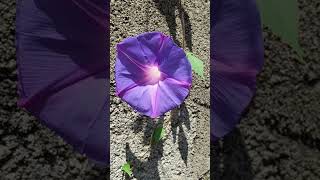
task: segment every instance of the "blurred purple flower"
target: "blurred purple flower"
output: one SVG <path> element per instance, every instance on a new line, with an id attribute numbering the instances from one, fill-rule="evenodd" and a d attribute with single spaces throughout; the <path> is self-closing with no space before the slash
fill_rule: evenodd
<path id="1" fill-rule="evenodd" d="M 17 5 L 16 28 L 16 41 L 18 72 L 19 106 L 24 108 L 75 148 L 79 152 L 87 155 L 90 159 L 103 165 L 109 165 L 109 89 L 108 85 L 109 77 L 109 53 L 108 23 L 109 7 L 107 2 L 103 0 L 88 1 L 84 0 L 50 0 L 28 1 L 18 0 Z"/>
<path id="2" fill-rule="evenodd" d="M 263 64 L 263 44 L 260 19 L 255 0 L 213 0 L 211 11 L 211 136 L 213 141 L 219 137 L 222 137 L 231 131 L 237 124 L 244 110 L 249 104 L 256 90 L 256 76 L 261 71 Z"/>
<path id="3" fill-rule="evenodd" d="M 191 66 L 183 50 L 175 44 L 171 38 L 159 32 L 147 32 L 134 37 L 127 38 L 117 45 L 117 52 L 115 72 L 116 88 L 116 94 L 136 110 L 142 114 L 155 118 L 176 107 L 182 103 L 188 94 L 192 81 L 192 77 Z"/>

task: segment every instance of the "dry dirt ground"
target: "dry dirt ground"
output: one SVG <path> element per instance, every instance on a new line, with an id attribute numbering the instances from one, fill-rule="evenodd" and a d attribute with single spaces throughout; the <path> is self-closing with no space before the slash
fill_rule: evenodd
<path id="1" fill-rule="evenodd" d="M 178 6 L 178 0 L 164 0 L 160 1 L 150 0 L 129 0 L 125 1 L 111 1 L 111 18 L 110 22 L 111 52 L 111 110 L 110 126 L 111 140 L 111 179 L 121 179 L 123 175 L 120 166 L 128 160 L 133 164 L 134 170 L 134 179 L 198 179 L 209 173 L 210 163 L 209 158 L 210 152 L 209 143 L 209 112 L 209 78 L 202 79 L 196 75 L 193 76 L 193 85 L 190 94 L 185 102 L 181 107 L 165 114 L 166 137 L 162 142 L 154 146 L 150 146 L 150 140 L 153 128 L 159 123 L 153 120 L 140 115 L 114 95 L 114 89 L 115 85 L 114 78 L 115 45 L 125 38 L 145 32 L 159 31 L 171 36 L 181 48 L 183 39 L 180 12 L 184 12 L 186 35 L 186 50 L 191 51 L 204 61 L 206 66 L 205 77 L 209 77 L 209 45 L 210 17 L 209 1 L 196 1 L 188 0 L 184 2 L 182 7 Z"/>
<path id="2" fill-rule="evenodd" d="M 258 91 L 256 96 L 238 128 L 222 141 L 212 146 L 211 178 L 217 180 L 320 180 L 320 174 L 320 58 L 320 28 L 320 5 L 318 0 L 298 0 L 300 8 L 300 41 L 306 53 L 304 58 L 306 64 L 299 64 L 292 50 L 266 29 L 264 30 L 266 63 L 263 71 L 258 80 Z M 15 1 L 1 0 L 0 5 L 0 110 L 0 180 L 23 180 L 38 179 L 49 180 L 53 179 L 66 180 L 108 179 L 106 170 L 95 167 L 79 154 L 73 152 L 71 147 L 45 127 L 39 124 L 37 120 L 25 112 L 16 107 L 16 66 L 14 40 L 15 30 L 14 26 L 15 8 Z M 160 10 L 156 11 L 152 8 L 136 5 L 131 5 L 135 8 L 132 14 L 128 14 L 124 19 L 129 25 L 134 13 L 148 9 L 160 18 L 165 13 Z M 129 35 L 137 34 L 142 31 L 134 31 L 127 27 L 118 38 L 111 41 L 115 42 Z M 149 23 L 158 24 L 162 31 L 174 34 L 174 30 L 166 28 L 175 24 L 166 26 L 166 20 Z M 205 107 L 207 102 L 200 98 L 196 100 L 188 100 L 190 105 L 194 102 Z M 201 44 L 194 44 L 198 40 L 193 40 L 193 51 L 203 53 L 203 49 L 195 49 Z M 194 9 L 187 5 L 187 10 L 195 14 L 202 13 Z M 117 111 L 133 112 L 124 105 Z M 136 138 L 144 137 L 139 131 Z M 177 34 L 179 33 L 179 21 L 177 20 Z M 135 154 L 147 150 L 140 148 Z M 115 98 L 118 107 L 121 102 Z M 207 57 L 199 53 L 203 60 Z M 129 142 L 131 148 L 136 144 Z M 170 15 L 165 19 L 173 19 Z M 163 158 L 171 156 L 163 154 Z M 192 26 L 192 31 L 197 31 Z M 141 121 L 146 124 L 146 119 Z M 113 24 L 114 28 L 119 24 Z M 170 138 L 165 141 L 171 142 Z M 147 24 L 142 22 L 141 26 Z M 178 35 L 176 39 L 182 38 Z M 193 17 L 190 12 L 189 17 Z"/>

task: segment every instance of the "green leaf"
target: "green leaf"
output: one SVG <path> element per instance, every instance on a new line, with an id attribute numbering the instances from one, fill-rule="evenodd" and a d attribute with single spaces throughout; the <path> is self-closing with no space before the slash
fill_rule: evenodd
<path id="1" fill-rule="evenodd" d="M 257 0 L 257 3 L 260 10 L 263 24 L 268 27 L 286 43 L 288 43 L 298 54 L 301 58 L 303 55 L 303 50 L 299 44 L 298 25 L 298 5 L 297 0 Z"/>
<path id="2" fill-rule="evenodd" d="M 194 71 L 203 78 L 204 76 L 204 65 L 203 61 L 202 61 L 193 55 L 193 53 L 189 52 L 186 53 L 187 57 L 187 58 L 191 64 L 193 71 Z"/>
<path id="3" fill-rule="evenodd" d="M 132 169 L 129 163 L 127 161 L 123 166 L 122 164 L 122 168 L 121 168 L 123 172 L 127 174 L 127 175 L 131 177 L 132 175 Z"/>
<path id="4" fill-rule="evenodd" d="M 156 127 L 158 128 L 154 129 L 152 136 L 152 143 L 157 143 L 164 137 L 165 133 L 165 131 L 163 127 Z"/>

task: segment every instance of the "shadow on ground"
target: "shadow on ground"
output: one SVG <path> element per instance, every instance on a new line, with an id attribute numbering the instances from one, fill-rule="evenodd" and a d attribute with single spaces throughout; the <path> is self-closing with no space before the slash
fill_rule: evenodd
<path id="1" fill-rule="evenodd" d="M 185 34 L 184 34 L 186 45 L 186 47 L 190 50 L 188 51 L 192 51 L 192 31 L 191 24 L 188 13 L 180 3 L 180 0 L 152 0 L 155 2 L 156 6 L 161 13 L 161 14 L 165 16 L 167 24 L 168 25 L 170 34 L 175 42 L 175 43 L 181 47 L 181 43 L 178 41 L 177 36 L 177 31 L 176 14 L 175 15 L 176 8 L 179 12 L 179 16 L 180 20 L 184 19 Z"/>
<path id="2" fill-rule="evenodd" d="M 152 119 L 144 116 L 140 116 L 135 122 L 132 127 L 134 132 L 136 133 L 140 131 L 144 131 L 143 143 L 146 145 L 150 145 L 150 151 L 145 153 L 149 155 L 146 161 L 141 160 L 137 155 L 132 152 L 128 143 L 126 143 L 126 161 L 131 163 L 130 164 L 132 165 L 133 169 L 133 176 L 137 179 L 142 180 L 140 179 L 145 179 L 145 175 L 144 173 L 146 168 L 148 171 L 153 172 L 153 179 L 157 180 L 160 179 L 158 168 L 159 160 L 162 158 L 163 154 L 163 140 L 158 143 L 150 143 L 153 130 L 155 128 L 163 125 L 163 118 L 160 118 L 157 122 Z M 130 177 L 126 176 L 125 179 L 130 179 Z M 145 128 L 142 127 L 145 126 Z"/>
<path id="3" fill-rule="evenodd" d="M 241 133 L 237 128 L 233 132 L 228 135 L 222 140 L 216 141 L 211 147 L 211 172 L 210 177 L 216 180 L 253 180 L 253 175 L 251 165 L 251 161 L 248 155 Z"/>
<path id="4" fill-rule="evenodd" d="M 187 164 L 188 156 L 188 145 L 187 138 L 183 129 L 182 125 L 184 124 L 187 128 L 189 130 L 191 129 L 190 124 L 189 113 L 187 108 L 186 107 L 185 103 L 182 103 L 179 108 L 177 108 L 171 111 L 171 119 L 170 117 L 171 125 L 171 130 L 173 138 L 173 142 L 175 143 L 178 135 L 178 141 L 179 150 L 181 157 L 186 165 L 189 165 Z M 177 133 L 178 130 L 178 134 Z"/>
<path id="5" fill-rule="evenodd" d="M 160 178 L 158 167 L 159 166 L 159 162 L 163 156 L 163 151 L 164 141 L 169 140 L 165 137 L 163 140 L 158 143 L 151 143 L 152 134 L 154 129 L 157 127 L 163 127 L 163 125 L 167 132 L 169 128 L 165 128 L 168 122 L 164 124 L 164 119 L 163 117 L 156 121 L 152 119 L 145 116 L 139 116 L 132 126 L 133 133 L 137 133 L 141 131 L 144 131 L 143 143 L 146 145 L 150 145 L 150 150 L 143 155 L 149 154 L 148 158 L 144 161 L 134 153 L 132 151 L 129 144 L 126 142 L 126 161 L 130 163 L 133 167 L 133 174 L 135 178 L 141 180 L 146 178 L 144 172 L 153 172 L 152 178 L 156 180 Z M 171 126 L 170 130 L 173 138 L 174 143 L 178 142 L 178 147 L 181 157 L 187 166 L 188 154 L 188 144 L 186 135 L 182 127 L 183 123 L 190 131 L 190 126 L 189 113 L 184 103 L 179 107 L 171 111 L 171 118 L 169 119 Z M 124 175 L 126 180 L 131 178 Z M 165 133 L 169 135 L 169 132 Z"/>

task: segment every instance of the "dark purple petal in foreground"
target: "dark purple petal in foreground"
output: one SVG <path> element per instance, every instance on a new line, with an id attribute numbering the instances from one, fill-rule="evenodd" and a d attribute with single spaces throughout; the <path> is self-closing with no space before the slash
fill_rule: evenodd
<path id="1" fill-rule="evenodd" d="M 43 0 L 27 1 L 19 0 L 17 6 L 16 31 L 16 40 L 19 77 L 19 98 L 18 105 L 25 108 L 32 114 L 38 117 L 40 121 L 59 135 L 81 153 L 85 154 L 94 161 L 105 165 L 109 163 L 109 99 L 108 94 L 109 66 L 108 59 L 109 55 L 108 20 L 108 2 L 104 0 Z"/>
<path id="2" fill-rule="evenodd" d="M 222 137 L 232 130 L 237 124 L 244 110 L 249 104 L 256 90 L 256 76 L 261 71 L 263 64 L 263 44 L 260 20 L 259 14 L 256 5 L 255 0 L 213 0 L 211 4 L 212 8 L 211 15 L 211 133 L 212 137 Z"/>
<path id="3" fill-rule="evenodd" d="M 191 66 L 183 50 L 175 44 L 171 38 L 159 32 L 147 32 L 134 37 L 127 38 L 117 45 L 116 76 L 116 94 L 120 97 L 140 113 L 154 118 L 159 116 L 181 104 L 189 93 L 192 81 L 192 77 Z"/>

